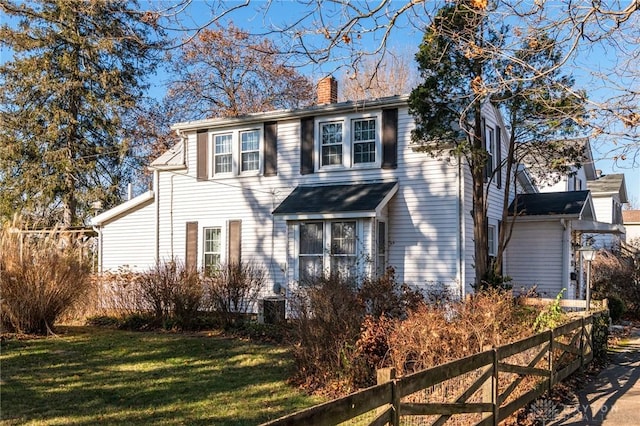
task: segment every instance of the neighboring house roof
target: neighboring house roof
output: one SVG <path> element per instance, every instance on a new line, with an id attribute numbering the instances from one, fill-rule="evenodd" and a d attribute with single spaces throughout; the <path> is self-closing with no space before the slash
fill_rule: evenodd
<path id="1" fill-rule="evenodd" d="M 274 210 L 272 214 L 301 218 L 310 218 L 322 216 L 328 216 L 339 217 L 348 215 L 350 217 L 369 217 L 378 214 L 396 192 L 398 187 L 397 182 L 388 182 L 384 183 L 348 184 L 317 186 L 299 186 Z"/>
<path id="2" fill-rule="evenodd" d="M 509 207 L 509 214 L 513 215 L 515 210 L 518 216 L 562 215 L 569 216 L 578 216 L 582 213 L 586 203 L 588 202 L 589 191 L 584 190 L 580 191 L 557 192 L 545 193 L 521 194 L 516 197 Z"/>
<path id="3" fill-rule="evenodd" d="M 623 216 L 623 222 L 625 225 L 628 224 L 640 224 L 640 210 L 623 210 L 622 214 Z"/>
<path id="4" fill-rule="evenodd" d="M 91 219 L 91 224 L 94 226 L 100 226 L 113 219 L 136 208 L 143 206 L 147 202 L 153 201 L 154 197 L 154 191 L 148 191 L 121 204 L 96 216 Z"/>
<path id="5" fill-rule="evenodd" d="M 611 195 L 615 194 L 619 194 L 621 203 L 628 203 L 624 174 L 611 174 L 609 175 L 604 175 L 596 180 L 588 181 L 588 188 L 592 193 L 594 197 Z"/>
<path id="6" fill-rule="evenodd" d="M 150 168 L 166 169 L 164 170 L 182 168 L 186 167 L 184 156 L 184 145 L 182 141 L 179 142 L 156 159 L 150 164 Z"/>

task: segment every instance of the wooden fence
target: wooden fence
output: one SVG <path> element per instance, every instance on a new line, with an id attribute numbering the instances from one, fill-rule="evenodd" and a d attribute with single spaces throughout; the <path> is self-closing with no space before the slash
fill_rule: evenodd
<path id="1" fill-rule="evenodd" d="M 372 425 L 395 425 L 416 423 L 423 424 L 442 425 L 450 419 L 458 418 L 458 424 L 495 425 L 548 391 L 556 384 L 592 360 L 593 315 L 608 315 L 607 311 L 599 311 L 572 321 L 556 328 L 507 345 L 502 346 L 418 372 L 364 389 L 346 396 L 263 424 L 271 426 L 298 425 L 335 425 L 341 423 Z M 437 388 L 452 380 L 456 380 L 454 387 Z"/>

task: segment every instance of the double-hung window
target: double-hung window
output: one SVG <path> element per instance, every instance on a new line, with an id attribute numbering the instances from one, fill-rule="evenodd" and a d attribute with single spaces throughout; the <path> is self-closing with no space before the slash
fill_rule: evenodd
<path id="1" fill-rule="evenodd" d="M 374 163 L 376 160 L 376 118 L 369 118 L 367 119 L 352 120 L 352 133 L 353 155 L 353 164 Z"/>
<path id="2" fill-rule="evenodd" d="M 233 169 L 233 136 L 231 133 L 225 134 L 214 135 L 214 175 L 228 173 L 232 173 Z"/>
<path id="3" fill-rule="evenodd" d="M 251 130 L 240 132 L 241 154 L 241 172 L 254 171 L 259 171 L 259 139 L 260 135 L 258 130 Z"/>
<path id="4" fill-rule="evenodd" d="M 210 227 L 208 228 L 204 228 L 204 236 L 203 240 L 204 244 L 203 255 L 204 253 L 203 266 L 206 275 L 218 269 L 221 261 L 221 227 Z"/>
<path id="5" fill-rule="evenodd" d="M 309 222 L 300 224 L 299 273 L 299 279 L 302 284 L 307 283 L 322 275 L 323 269 L 324 247 L 323 241 L 324 229 L 322 222 Z"/>
<path id="6" fill-rule="evenodd" d="M 356 221 L 346 221 L 344 222 L 331 222 L 331 230 L 330 273 L 337 274 L 345 278 L 355 278 L 356 252 Z"/>
<path id="7" fill-rule="evenodd" d="M 343 165 L 343 122 L 326 122 L 320 124 L 321 152 L 321 166 Z"/>
<path id="8" fill-rule="evenodd" d="M 381 161 L 382 141 L 380 133 L 380 116 L 373 114 L 352 114 L 317 122 L 316 145 L 317 155 L 315 164 L 318 169 L 332 170 L 350 168 L 369 168 L 379 166 Z"/>

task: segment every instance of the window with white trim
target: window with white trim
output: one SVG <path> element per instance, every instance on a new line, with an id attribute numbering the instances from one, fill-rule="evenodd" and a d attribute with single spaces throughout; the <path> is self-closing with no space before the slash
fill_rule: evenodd
<path id="1" fill-rule="evenodd" d="M 324 123 L 320 123 L 321 145 L 321 166 L 339 165 L 343 164 L 343 122 L 326 122 Z"/>
<path id="2" fill-rule="evenodd" d="M 381 163 L 382 142 L 380 132 L 380 114 L 351 114 L 341 117 L 317 122 L 316 133 L 316 149 L 317 155 L 315 164 L 318 170 L 326 170 L 350 168 L 362 168 L 379 167 Z"/>
<path id="3" fill-rule="evenodd" d="M 221 235 L 221 227 L 207 227 L 203 229 L 204 233 L 203 244 L 204 244 L 203 251 L 203 268 L 206 275 L 218 269 L 221 261 L 222 244 Z"/>
<path id="4" fill-rule="evenodd" d="M 375 163 L 376 159 L 376 118 L 369 118 L 367 119 L 352 120 L 353 160 L 354 164 Z"/>
<path id="5" fill-rule="evenodd" d="M 491 224 L 489 224 L 487 228 L 487 235 L 488 251 L 488 255 L 491 256 L 496 256 L 496 251 L 497 253 L 496 246 L 496 226 Z"/>
<path id="6" fill-rule="evenodd" d="M 219 134 L 214 136 L 214 168 L 213 173 L 214 175 L 228 173 L 232 173 L 233 156 L 232 158 L 233 134 Z"/>
<path id="7" fill-rule="evenodd" d="M 241 172 L 252 171 L 259 171 L 259 139 L 260 135 L 258 130 L 251 130 L 249 131 L 244 131 L 240 132 L 241 148 Z"/>
<path id="8" fill-rule="evenodd" d="M 323 222 L 309 222 L 300 224 L 299 253 L 299 279 L 301 283 L 306 283 L 322 275 L 323 269 L 324 246 L 323 243 L 324 239 Z"/>
<path id="9" fill-rule="evenodd" d="M 259 128 L 249 128 L 247 129 L 237 129 L 211 134 L 210 144 L 212 155 L 209 166 L 210 176 L 215 177 L 226 177 L 244 175 L 255 175 L 261 172 L 262 156 L 262 130 Z"/>
<path id="10" fill-rule="evenodd" d="M 489 126 L 485 126 L 484 139 L 485 137 L 485 148 L 488 156 L 487 161 L 488 172 L 488 176 L 491 176 L 496 167 L 496 158 L 495 132 L 494 128 Z"/>
<path id="11" fill-rule="evenodd" d="M 304 284 L 309 282 L 325 273 L 332 274 L 340 274 L 343 278 L 351 279 L 356 277 L 357 255 L 357 221 L 319 221 L 301 222 L 299 228 L 299 238 L 298 269 L 299 281 Z"/>

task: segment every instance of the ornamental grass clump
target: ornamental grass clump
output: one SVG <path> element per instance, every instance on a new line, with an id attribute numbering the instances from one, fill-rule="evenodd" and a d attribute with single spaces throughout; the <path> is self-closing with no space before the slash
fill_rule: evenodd
<path id="1" fill-rule="evenodd" d="M 56 323 L 65 313 L 82 304 L 91 292 L 94 281 L 90 279 L 90 264 L 83 256 L 81 250 L 75 243 L 73 236 L 61 230 L 44 231 L 40 233 L 22 234 L 18 227 L 7 223 L 0 230 L 0 320 L 3 331 L 30 334 L 48 334 L 53 332 Z"/>

